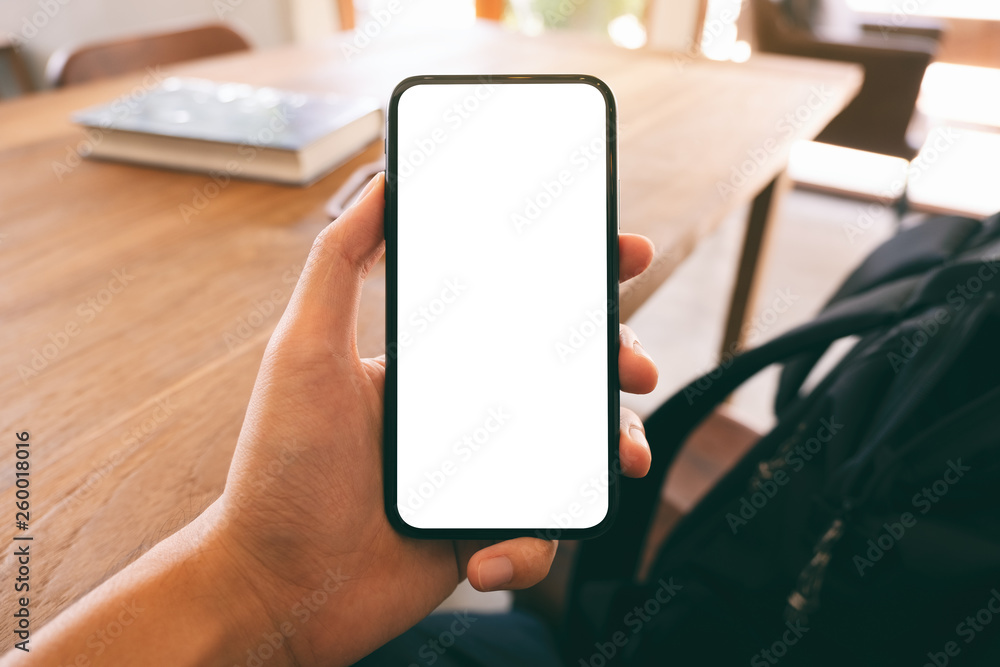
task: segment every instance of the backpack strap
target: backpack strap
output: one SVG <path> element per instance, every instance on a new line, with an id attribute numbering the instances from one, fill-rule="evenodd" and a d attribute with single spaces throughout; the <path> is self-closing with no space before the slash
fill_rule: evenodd
<path id="1" fill-rule="evenodd" d="M 981 232 L 1000 225 L 1000 214 L 997 214 L 997 225 L 988 224 L 966 217 L 937 217 L 899 233 L 872 252 L 849 276 L 824 307 L 824 311 L 837 303 L 878 286 L 898 279 L 923 273 L 948 261 L 962 251 L 985 242 L 990 236 Z M 775 399 L 775 413 L 781 416 L 798 396 L 802 385 L 826 350 L 825 348 L 811 353 L 800 355 L 786 362 L 782 370 Z"/>
<path id="2" fill-rule="evenodd" d="M 834 305 L 811 322 L 761 346 L 743 353 L 691 383 L 663 404 L 648 421 L 651 433 L 652 463 L 649 473 L 643 479 L 618 479 L 619 502 L 615 524 L 599 538 L 583 542 L 576 557 L 570 590 L 572 595 L 587 581 L 606 579 L 634 580 L 646 534 L 662 487 L 677 452 L 692 430 L 736 388 L 765 367 L 794 355 L 825 347 L 837 339 L 871 330 L 895 321 L 910 299 L 922 276 L 893 282 Z"/>

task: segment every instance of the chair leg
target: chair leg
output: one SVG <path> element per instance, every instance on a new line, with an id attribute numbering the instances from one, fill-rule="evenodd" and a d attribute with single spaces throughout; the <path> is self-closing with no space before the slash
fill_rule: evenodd
<path id="1" fill-rule="evenodd" d="M 904 187 L 900 196 L 893 206 L 897 221 L 897 231 L 901 228 L 904 218 L 910 211 L 910 202 L 908 194 L 908 182 Z"/>

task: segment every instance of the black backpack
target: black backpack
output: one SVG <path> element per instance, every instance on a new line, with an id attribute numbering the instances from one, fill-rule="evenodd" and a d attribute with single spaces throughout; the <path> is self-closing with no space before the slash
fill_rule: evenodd
<path id="1" fill-rule="evenodd" d="M 617 522 L 607 534 L 581 545 L 574 571 L 565 641 L 567 665 L 905 665 L 1000 665 L 1000 306 L 1000 213 L 983 222 L 959 217 L 933 218 L 890 239 L 857 268 L 814 321 L 739 356 L 678 392 L 646 422 L 654 466 L 644 480 L 618 480 L 621 501 Z M 639 556 L 669 465 L 689 433 L 741 383 L 774 362 L 784 364 L 774 407 L 779 422 L 669 534 L 645 582 L 635 581 Z M 802 383 L 833 341 L 857 335 L 854 347 L 811 391 L 803 392 Z"/>

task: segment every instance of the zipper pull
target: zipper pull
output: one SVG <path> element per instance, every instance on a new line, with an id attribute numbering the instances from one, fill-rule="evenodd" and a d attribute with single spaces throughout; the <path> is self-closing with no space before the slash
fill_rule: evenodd
<path id="1" fill-rule="evenodd" d="M 819 597 L 826 571 L 832 555 L 832 550 L 843 534 L 844 522 L 843 517 L 838 517 L 833 522 L 814 547 L 813 557 L 800 573 L 795 588 L 788 597 L 785 613 L 785 621 L 808 624 L 809 615 L 819 608 Z"/>

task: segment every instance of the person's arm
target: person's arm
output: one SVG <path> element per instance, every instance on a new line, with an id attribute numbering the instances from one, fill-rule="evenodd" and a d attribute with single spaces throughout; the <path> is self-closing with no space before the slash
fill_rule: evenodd
<path id="1" fill-rule="evenodd" d="M 248 647 L 256 647 L 273 628 L 267 612 L 214 528 L 214 507 L 206 511 L 191 524 L 156 545 L 149 552 L 83 598 L 31 637 L 28 653 L 13 649 L 3 664 L 17 664 L 74 666 L 101 665 L 194 665 L 207 664 L 246 665 Z M 285 646 L 281 646 L 269 665 L 293 664 Z"/>
<path id="2" fill-rule="evenodd" d="M 318 236 L 291 299 L 266 349 L 223 494 L 208 510 L 54 619 L 30 640 L 31 654 L 12 649 L 0 664 L 185 666 L 190 665 L 349 665 L 418 622 L 444 600 L 466 575 L 478 590 L 518 589 L 534 585 L 548 573 L 557 543 L 524 536 L 498 543 L 410 539 L 390 527 L 383 508 L 381 453 L 384 359 L 359 359 L 356 343 L 356 317 L 364 278 L 382 254 L 383 176 L 370 182 L 359 201 Z M 656 369 L 628 328 L 622 325 L 618 370 L 623 391 L 650 392 L 658 379 Z M 620 451 L 624 474 L 641 477 L 649 469 L 650 453 L 637 415 L 622 409 Z M 641 237 L 622 235 L 619 242 L 622 281 L 641 273 L 652 259 L 652 245 Z"/>

